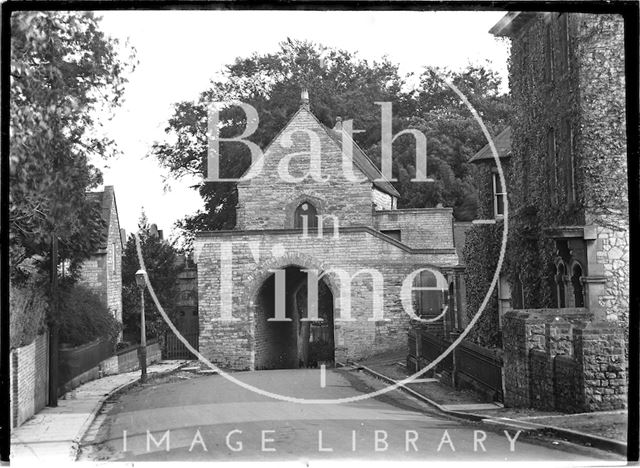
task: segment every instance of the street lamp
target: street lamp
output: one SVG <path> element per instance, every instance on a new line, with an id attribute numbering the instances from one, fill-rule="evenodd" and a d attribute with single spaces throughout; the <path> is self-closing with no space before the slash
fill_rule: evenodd
<path id="1" fill-rule="evenodd" d="M 144 291 L 146 286 L 147 274 L 145 270 L 140 269 L 135 273 L 136 283 L 140 290 L 141 302 L 141 342 L 138 355 L 140 364 L 141 374 L 141 382 L 145 384 L 147 375 L 146 356 L 146 332 L 145 319 L 144 296 Z"/>

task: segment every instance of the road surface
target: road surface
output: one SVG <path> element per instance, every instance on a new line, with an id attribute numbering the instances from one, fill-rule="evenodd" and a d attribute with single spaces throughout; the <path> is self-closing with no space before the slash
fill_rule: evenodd
<path id="1" fill-rule="evenodd" d="M 96 420 L 83 442 L 80 460 L 146 461 L 177 460 L 202 461 L 262 461 L 344 459 L 391 460 L 558 460 L 567 461 L 600 458 L 613 459 L 613 455 L 591 449 L 556 442 L 523 440 L 515 431 L 495 431 L 476 423 L 448 419 L 434 410 L 398 391 L 353 403 L 312 405 L 278 401 L 246 390 L 218 375 L 196 376 L 183 372 L 135 388 L 113 400 Z M 232 375 L 243 381 L 269 391 L 301 398 L 343 398 L 362 394 L 382 387 L 383 383 L 354 370 L 327 369 L 323 383 L 319 369 L 297 369 L 236 373 Z"/>

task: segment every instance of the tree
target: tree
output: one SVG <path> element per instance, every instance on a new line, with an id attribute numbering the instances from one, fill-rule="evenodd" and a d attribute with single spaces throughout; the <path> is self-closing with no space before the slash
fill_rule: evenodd
<path id="1" fill-rule="evenodd" d="M 89 202 L 85 196 L 86 190 L 101 184 L 101 173 L 88 162 L 91 155 L 106 156 L 114 151 L 113 142 L 97 134 L 97 115 L 119 104 L 129 67 L 118 56 L 118 41 L 107 37 L 100 31 L 98 19 L 90 12 L 25 12 L 13 12 L 11 20 L 10 178 L 10 234 L 12 277 L 23 260 L 35 256 L 48 257 L 53 237 L 60 241 L 60 259 L 71 259 L 71 268 L 76 269 L 83 259 L 93 252 L 100 241 L 101 221 L 99 207 Z"/>
<path id="2" fill-rule="evenodd" d="M 177 178 L 189 175 L 202 176 L 206 167 L 207 145 L 207 107 L 210 102 L 234 99 L 254 105 L 260 118 L 258 130 L 248 138 L 264 149 L 299 108 L 301 87 L 309 88 L 311 95 L 311 110 L 325 126 L 332 126 L 338 116 L 354 120 L 353 128 L 365 131 L 353 135 L 358 144 L 380 166 L 380 128 L 381 110 L 375 101 L 391 101 L 393 106 L 393 133 L 413 127 L 425 131 L 428 139 L 428 172 L 437 182 L 418 184 L 408 182 L 415 174 L 415 146 L 411 137 L 400 137 L 394 145 L 393 175 L 400 180 L 394 184 L 401 194 L 399 207 L 425 207 L 443 203 L 454 208 L 458 219 L 471 219 L 475 214 L 477 196 L 472 181 L 472 170 L 466 159 L 486 143 L 481 141 L 481 132 L 468 110 L 461 106 L 457 98 L 433 72 L 423 74 L 418 90 L 407 90 L 404 79 L 398 73 L 398 67 L 387 60 L 368 62 L 347 51 L 330 48 L 308 42 L 286 40 L 275 53 L 239 58 L 225 69 L 223 79 L 212 82 L 210 88 L 202 93 L 196 102 L 178 102 L 166 128 L 167 140 L 154 145 L 153 154 Z M 205 202 L 205 209 L 177 223 L 189 237 L 197 230 L 231 229 L 235 226 L 236 187 L 234 183 L 202 183 L 196 186 Z M 444 73 L 466 92 L 479 94 L 472 99 L 491 130 L 502 130 L 508 108 L 507 98 L 497 92 L 499 83 L 496 74 L 479 67 L 471 67 L 460 73 Z M 221 142 L 220 177 L 240 177 L 250 164 L 250 154 L 245 145 Z M 246 119 L 242 109 L 231 107 L 220 112 L 221 137 L 237 136 L 245 127 Z"/>
<path id="3" fill-rule="evenodd" d="M 174 317 L 177 286 L 177 278 L 183 267 L 178 260 L 178 252 L 173 245 L 161 239 L 153 232 L 143 211 L 140 218 L 138 226 L 142 254 L 146 270 L 155 293 L 165 312 L 172 318 Z M 123 319 L 125 339 L 134 340 L 139 340 L 140 334 L 140 292 L 136 284 L 135 273 L 141 268 L 137 252 L 135 236 L 130 234 L 125 247 L 122 263 L 122 287 Z M 146 329 L 148 337 L 160 337 L 167 328 L 147 289 L 145 287 L 145 309 Z"/>

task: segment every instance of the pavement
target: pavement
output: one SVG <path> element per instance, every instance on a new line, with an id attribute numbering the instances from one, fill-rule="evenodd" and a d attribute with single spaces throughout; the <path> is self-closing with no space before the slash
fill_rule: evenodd
<path id="1" fill-rule="evenodd" d="M 519 409 L 505 408 L 501 403 L 485 401 L 480 395 L 468 390 L 457 390 L 440 382 L 438 378 L 422 378 L 403 386 L 402 390 L 444 413 L 452 416 L 481 422 L 489 426 L 522 430 L 525 435 L 542 435 L 553 438 L 559 438 L 579 444 L 626 455 L 627 410 L 573 414 L 568 414 L 555 411 L 543 411 L 532 409 Z M 394 383 L 408 376 L 404 362 L 405 356 L 400 354 L 379 355 L 355 365 L 367 373 L 387 383 Z"/>
<path id="2" fill-rule="evenodd" d="M 46 407 L 22 425 L 11 432 L 11 447 L 10 462 L 17 465 L 24 464 L 32 465 L 41 461 L 67 462 L 75 460 L 80 441 L 107 398 L 118 392 L 125 390 L 139 381 L 140 370 L 106 377 L 88 382 L 69 392 L 59 399 L 57 407 Z M 149 366 L 147 371 L 149 379 L 175 371 L 185 364 L 185 361 L 164 361 Z"/>
<path id="3" fill-rule="evenodd" d="M 306 461 L 348 459 L 384 461 L 389 460 L 449 461 L 470 460 L 549 460 L 570 462 L 617 461 L 621 458 L 605 452 L 569 444 L 519 439 L 519 430 L 490 430 L 476 422 L 451 418 L 430 406 L 399 391 L 392 391 L 373 398 L 354 400 L 338 404 L 325 402 L 307 404 L 272 398 L 233 383 L 221 376 L 182 371 L 134 387 L 109 400 L 83 440 L 79 460 L 132 462 L 151 461 Z M 354 368 L 331 369 L 295 369 L 233 373 L 234 378 L 262 390 L 296 398 L 317 399 L 357 398 L 386 386 L 382 381 Z"/>

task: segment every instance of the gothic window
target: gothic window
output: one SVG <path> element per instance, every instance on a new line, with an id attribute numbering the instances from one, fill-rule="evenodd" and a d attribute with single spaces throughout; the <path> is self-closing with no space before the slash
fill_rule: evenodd
<path id="1" fill-rule="evenodd" d="M 317 228 L 317 210 L 311 203 L 307 202 L 302 202 L 296 209 L 294 215 L 294 228 L 298 229 L 306 227 L 309 228 Z"/>
<path id="2" fill-rule="evenodd" d="M 556 302 L 557 308 L 566 308 L 566 293 L 565 289 L 564 278 L 566 275 L 566 270 L 565 266 L 563 262 L 559 262 L 556 267 L 556 274 L 555 278 L 556 290 Z"/>
<path id="3" fill-rule="evenodd" d="M 584 307 L 585 303 L 584 296 L 584 290 L 582 282 L 582 274 L 583 276 L 582 268 L 577 262 L 573 267 L 571 281 L 573 287 L 574 297 L 574 301 L 575 307 Z"/>
<path id="4" fill-rule="evenodd" d="M 500 178 L 498 173 L 493 173 L 492 176 L 493 205 L 494 218 L 502 218 L 504 215 L 505 193 L 501 183 Z"/>

